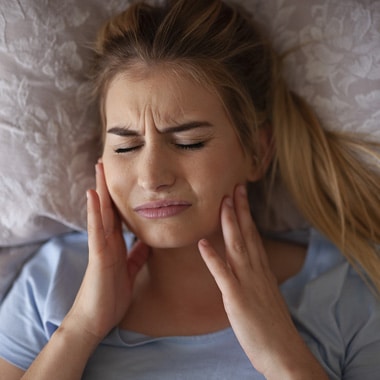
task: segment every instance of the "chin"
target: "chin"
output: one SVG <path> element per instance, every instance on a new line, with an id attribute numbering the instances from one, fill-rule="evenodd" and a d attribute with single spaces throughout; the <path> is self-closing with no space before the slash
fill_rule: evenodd
<path id="1" fill-rule="evenodd" d="M 183 248 L 191 246 L 196 246 L 200 239 L 184 239 L 177 236 L 167 236 L 169 235 L 164 236 L 162 235 L 158 237 L 156 236 L 146 236 L 144 233 L 142 236 L 136 235 L 139 239 L 149 246 L 153 248 L 162 249 L 176 249 Z"/>
<path id="2" fill-rule="evenodd" d="M 129 230 L 135 234 L 137 238 L 149 246 L 153 248 L 162 249 L 175 249 L 187 247 L 195 245 L 196 246 L 198 242 L 203 236 L 195 233 L 189 234 L 189 231 L 185 232 L 181 229 L 169 229 L 168 226 L 162 226 L 159 228 L 155 228 L 153 229 L 144 227 L 146 228 L 136 229 L 130 228 Z"/>
<path id="3" fill-rule="evenodd" d="M 203 238 L 207 238 L 212 240 L 216 237 L 221 238 L 221 228 L 220 223 L 212 221 L 209 223 L 197 223 L 194 221 L 189 223 L 178 221 L 168 220 L 157 223 L 156 222 L 152 223 L 148 221 L 146 223 L 126 224 L 131 232 L 135 234 L 137 238 L 152 248 L 163 249 L 173 249 L 188 248 L 193 246 L 197 247 L 199 240 Z"/>

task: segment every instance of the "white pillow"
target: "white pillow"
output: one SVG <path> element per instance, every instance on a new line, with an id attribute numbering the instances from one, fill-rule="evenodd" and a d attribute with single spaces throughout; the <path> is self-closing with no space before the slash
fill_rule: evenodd
<path id="1" fill-rule="evenodd" d="M 2 202 L 0 221 L 0 246 L 10 246 L 38 241 L 72 229 L 85 229 L 86 221 L 85 190 L 94 186 L 93 175 L 93 166 L 99 153 L 97 142 L 99 125 L 94 108 L 89 105 L 87 75 L 90 62 L 90 45 L 94 40 L 98 28 L 111 13 L 124 8 L 128 1 L 104 2 L 100 0 L 82 1 L 70 0 L 66 1 L 54 0 L 48 2 L 41 0 L 19 2 L 1 1 L 0 34 L 0 196 Z"/>
<path id="2" fill-rule="evenodd" d="M 278 51 L 282 52 L 297 46 L 302 46 L 286 59 L 285 76 L 291 87 L 312 105 L 326 128 L 332 129 L 358 131 L 380 139 L 380 1 L 366 0 L 284 0 L 254 1 L 244 0 L 245 4 L 254 12 L 273 38 Z"/>

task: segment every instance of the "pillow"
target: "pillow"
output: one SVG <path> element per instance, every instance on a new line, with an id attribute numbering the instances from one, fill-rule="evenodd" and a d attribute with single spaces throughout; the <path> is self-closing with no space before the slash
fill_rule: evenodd
<path id="1" fill-rule="evenodd" d="M 283 52 L 297 46 L 301 47 L 287 57 L 285 65 L 285 75 L 291 88 L 305 98 L 315 109 L 324 126 L 329 129 L 355 131 L 380 139 L 380 2 L 369 0 L 347 0 L 343 1 L 329 0 L 287 0 L 281 1 L 271 0 L 269 1 L 256 1 L 253 9 L 273 39 L 278 51 Z M 247 7 L 252 2 L 245 0 Z"/>
<path id="2" fill-rule="evenodd" d="M 2 202 L 2 210 L 0 218 L 0 246 L 11 246 L 39 241 L 73 229 L 84 230 L 86 225 L 85 190 L 94 186 L 94 164 L 99 154 L 97 141 L 99 125 L 94 108 L 89 103 L 89 88 L 86 78 L 90 62 L 90 45 L 94 40 L 98 28 L 111 13 L 122 9 L 127 5 L 127 1 L 104 2 L 100 0 L 83 1 L 67 0 L 14 2 L 10 1 L 1 1 L 0 34 L 0 87 L 2 92 L 0 102 L 0 198 Z"/>

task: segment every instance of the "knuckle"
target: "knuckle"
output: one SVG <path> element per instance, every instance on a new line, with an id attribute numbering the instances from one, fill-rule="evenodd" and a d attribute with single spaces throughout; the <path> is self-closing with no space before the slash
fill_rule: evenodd
<path id="1" fill-rule="evenodd" d="M 234 240 L 232 243 L 232 248 L 236 253 L 241 254 L 245 254 L 247 252 L 246 247 L 243 241 L 239 239 L 238 240 Z"/>

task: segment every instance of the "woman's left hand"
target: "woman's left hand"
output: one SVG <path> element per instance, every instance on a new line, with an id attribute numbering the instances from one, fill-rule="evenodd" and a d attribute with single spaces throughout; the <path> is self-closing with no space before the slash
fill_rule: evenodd
<path id="1" fill-rule="evenodd" d="M 222 205 L 221 218 L 222 227 L 225 244 L 225 258 L 216 252 L 209 242 L 203 239 L 199 242 L 199 249 L 205 262 L 215 279 L 222 294 L 225 309 L 236 336 L 254 367 L 269 379 L 292 379 L 305 378 L 318 380 L 327 378 L 319 364 L 303 342 L 294 325 L 278 286 L 277 280 L 272 272 L 260 237 L 252 220 L 245 187 L 241 185 L 236 188 L 233 200 L 229 197 L 225 198 Z"/>

